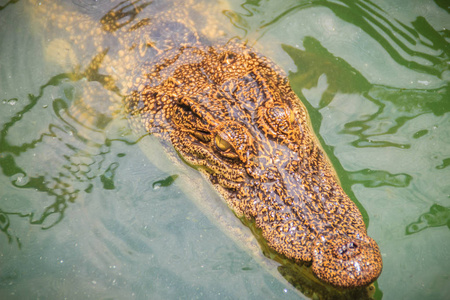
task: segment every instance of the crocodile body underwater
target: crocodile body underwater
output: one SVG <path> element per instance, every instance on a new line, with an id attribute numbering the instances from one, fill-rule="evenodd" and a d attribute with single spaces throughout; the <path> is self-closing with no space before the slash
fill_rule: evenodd
<path id="1" fill-rule="evenodd" d="M 293 261 L 311 263 L 312 271 L 319 279 L 336 287 L 351 288 L 369 285 L 377 279 L 382 269 L 381 254 L 375 241 L 368 236 L 361 213 L 341 187 L 334 170 L 313 132 L 306 109 L 292 90 L 284 73 L 271 61 L 249 47 L 233 41 L 213 44 L 203 42 L 203 38 L 180 12 L 140 19 L 136 16 L 147 7 L 138 0 L 135 4 L 115 6 L 94 25 L 89 37 L 70 37 L 73 44 L 94 43 L 95 47 L 103 46 L 108 51 L 108 58 L 99 60 L 98 64 L 113 65 L 115 71 L 130 74 L 121 78 L 124 104 L 134 126 L 143 128 L 148 132 L 171 144 L 184 161 L 202 173 L 224 199 L 237 216 L 253 220 L 270 247 Z M 77 23 L 70 17 L 56 17 L 54 22 L 71 34 L 70 27 L 63 22 Z M 139 57 L 124 58 L 122 48 Z M 106 89 L 115 90 L 111 80 L 105 84 Z"/>

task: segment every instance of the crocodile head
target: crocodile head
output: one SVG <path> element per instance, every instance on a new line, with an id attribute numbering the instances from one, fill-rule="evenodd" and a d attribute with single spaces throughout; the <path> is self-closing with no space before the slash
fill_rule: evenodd
<path id="1" fill-rule="evenodd" d="M 311 262 L 313 271 L 318 278 L 334 286 L 349 288 L 368 285 L 377 279 L 382 269 L 382 262 L 378 246 L 367 234 L 362 217 L 358 209 L 341 188 L 333 169 L 312 131 L 306 109 L 291 89 L 285 76 L 273 63 L 244 46 L 229 44 L 219 47 L 198 47 L 182 48 L 164 58 L 161 63 L 150 66 L 138 76 L 127 101 L 130 114 L 140 116 L 146 130 L 170 142 L 183 160 L 202 172 L 224 198 L 237 215 L 253 219 L 271 248 L 289 258 L 299 262 Z"/>

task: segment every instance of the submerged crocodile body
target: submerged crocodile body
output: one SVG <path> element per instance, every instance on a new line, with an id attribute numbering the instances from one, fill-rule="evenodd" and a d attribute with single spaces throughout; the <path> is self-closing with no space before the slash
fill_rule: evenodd
<path id="1" fill-rule="evenodd" d="M 378 246 L 368 235 L 360 212 L 341 187 L 331 165 L 313 133 L 305 107 L 291 89 L 286 76 L 271 61 L 245 46 L 235 42 L 204 44 L 199 34 L 176 13 L 156 25 L 146 19 L 132 22 L 143 6 L 125 9 L 121 7 L 105 15 L 100 26 L 107 34 L 122 30 L 125 37 L 138 34 L 133 40 L 146 41 L 132 44 L 128 38 L 114 38 L 118 45 L 144 53 L 139 59 L 123 64 L 123 53 L 117 52 L 117 59 L 111 58 L 107 64 L 125 65 L 125 71 L 132 69 L 123 81 L 125 105 L 132 120 L 138 119 L 140 124 L 133 123 L 172 145 L 183 160 L 203 173 L 238 216 L 253 220 L 270 247 L 291 260 L 310 263 L 316 277 L 334 286 L 348 288 L 368 285 L 377 279 L 382 269 L 382 260 Z M 111 81 L 106 81 L 105 87 L 112 90 Z M 86 38 L 80 38 L 76 43 L 83 43 Z M 108 51 L 118 46 L 110 44 Z M 106 63 L 102 58 L 98 65 Z"/>

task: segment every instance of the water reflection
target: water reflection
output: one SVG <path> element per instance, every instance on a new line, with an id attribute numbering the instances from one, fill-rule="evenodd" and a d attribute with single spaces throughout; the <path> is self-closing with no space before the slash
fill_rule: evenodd
<path id="1" fill-rule="evenodd" d="M 0 166 L 4 175 L 10 178 L 12 185 L 18 188 L 43 193 L 46 205 L 33 204 L 28 212 L 19 212 L 12 208 L 2 211 L 5 222 L 13 215 L 28 219 L 31 224 L 40 225 L 42 229 L 49 229 L 61 221 L 69 204 L 75 202 L 80 193 L 91 193 L 93 186 L 92 181 L 99 176 L 105 189 L 114 189 L 114 174 L 119 165 L 117 162 L 109 162 L 110 145 L 114 140 L 126 143 L 136 143 L 129 134 L 121 128 L 108 127 L 108 132 L 104 131 L 113 120 L 109 112 L 95 111 L 90 105 L 89 109 L 81 107 L 87 97 L 101 98 L 101 92 L 104 98 L 111 98 L 107 90 L 95 93 L 98 89 L 95 82 L 90 84 L 84 80 L 91 77 L 85 74 L 95 74 L 91 68 L 82 74 L 73 73 L 56 75 L 41 87 L 38 95 L 29 95 L 27 105 L 22 102 L 23 108 L 11 116 L 10 120 L 4 123 L 0 131 Z M 48 123 L 42 122 L 31 128 L 30 124 L 23 121 L 37 119 L 40 113 L 48 114 L 49 109 L 55 118 L 49 118 L 54 122 Z M 2 226 L 2 230 L 12 242 L 11 235 L 8 231 L 9 221 L 8 225 Z M 10 208 L 15 196 L 10 199 L 3 198 Z"/>
<path id="2" fill-rule="evenodd" d="M 440 77 L 443 72 L 448 69 L 447 63 L 449 56 L 448 44 L 445 39 L 448 29 L 439 32 L 434 29 L 424 17 L 419 16 L 415 21 L 411 22 L 411 26 L 400 21 L 391 16 L 373 1 L 365 0 L 354 1 L 350 0 L 331 1 L 323 0 L 315 0 L 311 1 L 300 0 L 296 1 L 286 1 L 282 4 L 271 2 L 247 1 L 240 6 L 247 12 L 226 11 L 226 13 L 232 22 L 239 28 L 243 29 L 247 38 L 259 40 L 275 23 L 282 21 L 284 17 L 304 9 L 309 9 L 313 7 L 325 7 L 331 10 L 335 15 L 346 23 L 353 24 L 364 31 L 382 47 L 394 59 L 396 63 L 418 72 L 430 74 Z M 425 52 L 412 49 L 417 48 L 417 44 L 423 45 Z M 267 12 L 261 21 L 261 11 Z M 435 1 L 441 5 L 446 6 L 440 1 Z"/>
<path id="3" fill-rule="evenodd" d="M 296 91 L 299 95 L 302 89 L 316 87 L 322 76 L 326 75 L 327 87 L 323 93 L 319 105 L 319 109 L 329 104 L 337 93 L 355 93 L 362 94 L 378 107 L 377 111 L 361 120 L 351 122 L 346 124 L 343 133 L 355 135 L 359 138 L 351 143 L 357 147 L 389 147 L 409 148 L 410 144 L 396 143 L 378 139 L 379 136 L 395 134 L 406 122 L 424 114 L 431 112 L 438 116 L 446 112 L 450 107 L 447 98 L 449 91 L 449 85 L 437 89 L 423 90 L 411 90 L 371 84 L 364 78 L 362 74 L 342 59 L 331 54 L 316 40 L 312 37 L 306 37 L 303 41 L 304 50 L 297 49 L 291 46 L 283 45 L 283 49 L 293 60 L 298 68 L 298 72 L 288 74 Z M 392 115 L 396 115 L 396 119 L 391 120 Z"/>
<path id="4" fill-rule="evenodd" d="M 301 93 L 301 89 L 310 89 L 317 86 L 320 80 L 326 79 L 326 88 L 323 92 L 318 107 L 322 108 L 330 104 L 334 97 L 338 93 L 365 93 L 369 91 L 371 85 L 365 77 L 357 70 L 344 60 L 335 56 L 322 46 L 319 41 L 312 37 L 304 37 L 303 44 L 305 50 L 301 50 L 288 45 L 282 45 L 282 49 L 290 56 L 297 66 L 297 72 L 292 72 L 288 75 L 295 89 L 296 93 Z"/>
<path id="5" fill-rule="evenodd" d="M 149 294 L 157 298 L 192 296 L 212 298 L 215 294 L 237 299 L 241 294 L 258 295 L 262 294 L 257 283 L 264 283 L 276 288 L 265 290 L 264 295 L 297 295 L 255 263 L 246 252 L 233 245 L 199 213 L 180 191 L 171 188 L 178 176 L 155 171 L 148 161 L 139 161 L 140 153 L 135 145 L 139 138 L 132 135 L 121 109 L 113 107 L 122 100 L 118 87 L 123 74 L 117 66 L 125 65 L 133 70 L 124 56 L 119 60 L 120 50 L 131 53 L 150 55 L 159 50 L 146 44 L 150 36 L 162 42 L 158 46 L 165 47 L 159 29 L 141 36 L 136 32 L 138 45 L 118 43 L 116 37 L 102 40 L 102 47 L 92 47 L 94 37 L 82 31 L 98 27 L 97 21 L 82 23 L 56 11 L 57 20 L 65 20 L 74 26 L 78 39 L 66 41 L 68 33 L 66 27 L 56 32 L 46 30 L 46 22 L 41 26 L 32 25 L 45 41 L 42 52 L 38 40 L 31 53 L 26 53 L 22 44 L 17 47 L 19 57 L 49 59 L 41 68 L 25 68 L 30 77 L 47 80 L 34 91 L 30 82 L 18 76 L 10 76 L 10 83 L 0 82 L 7 94 L 2 102 L 0 129 L 0 161 L 1 175 L 0 229 L 5 235 L 0 237 L 10 245 L 1 244 L 0 296 L 23 298 L 43 294 L 58 298 L 68 296 L 83 299 L 91 297 L 147 298 Z M 123 2 L 118 6 L 106 9 L 107 16 L 120 16 L 109 21 L 119 22 L 121 33 L 145 27 L 146 20 L 137 18 L 128 23 L 129 12 L 138 12 L 132 2 Z M 240 271 L 255 273 L 245 278 L 226 276 Z M 80 7 L 81 12 L 85 10 L 99 19 L 99 12 Z M 47 21 L 52 19 L 45 14 L 51 12 L 44 9 L 39 16 Z M 233 263 L 218 262 L 214 254 L 221 259 L 233 258 Z M 13 89 L 16 81 L 25 97 Z M 18 28 L 30 31 L 24 21 Z M 9 57 L 12 51 L 4 51 L 1 58 Z M 221 247 L 217 254 L 207 250 Z M 9 75 L 3 68 L 0 77 Z M 16 70 L 14 59 L 10 70 Z M 150 15 L 160 13 L 156 8 Z M 133 152 L 133 160 L 127 156 Z M 180 35 L 185 33 L 180 26 Z M 133 177 L 127 181 L 123 177 Z"/>
<path id="6" fill-rule="evenodd" d="M 450 12 L 450 6 L 449 6 L 447 1 L 445 0 L 434 0 L 434 1 L 437 5 L 443 9 L 445 9 L 449 14 Z"/>
<path id="7" fill-rule="evenodd" d="M 11 0 L 7 1 L 4 5 L 0 5 L 0 11 L 4 9 L 8 6 L 12 4 L 14 4 L 18 2 L 20 0 Z"/>
<path id="8" fill-rule="evenodd" d="M 369 210 L 371 215 L 380 218 L 370 229 L 377 230 L 376 226 L 391 226 L 376 232 L 390 264 L 386 266 L 381 279 L 386 278 L 381 286 L 391 299 L 397 287 L 405 293 L 417 286 L 408 276 L 408 270 L 395 273 L 396 261 L 415 254 L 397 255 L 398 250 L 409 247 L 399 243 L 406 236 L 419 239 L 436 236 L 441 241 L 442 236 L 421 232 L 428 228 L 449 226 L 448 187 L 449 154 L 445 150 L 448 127 L 450 87 L 448 83 L 448 62 L 449 58 L 448 29 L 436 30 L 429 18 L 418 16 L 410 23 L 402 22 L 374 1 L 248 1 L 241 4 L 240 11 L 229 9 L 224 13 L 236 27 L 243 30 L 245 39 L 252 43 L 263 40 L 273 28 L 298 12 L 326 7 L 328 19 L 336 18 L 344 24 L 353 24 L 355 32 L 360 29 L 380 46 L 380 58 L 390 57 L 399 69 L 398 73 L 407 79 L 411 71 L 428 77 L 414 77 L 412 87 L 404 88 L 396 81 L 392 85 L 376 83 L 362 67 L 339 54 L 321 39 L 334 29 L 333 24 L 322 24 L 320 36 L 307 35 L 301 38 L 303 28 L 292 28 L 299 36 L 295 42 L 280 42 L 282 49 L 295 64 L 289 76 L 296 93 L 307 101 L 316 131 L 324 124 L 322 114 L 344 95 L 358 95 L 362 104 L 357 108 L 346 106 L 345 110 L 360 109 L 350 119 L 336 120 L 336 140 L 341 139 L 354 157 L 366 149 L 386 152 L 370 152 L 366 161 L 338 170 L 347 186 L 364 186 L 364 193 L 379 192 Z M 98 68 L 111 56 L 119 53 L 111 40 L 103 40 L 109 47 L 83 52 L 82 59 L 73 59 L 80 53 L 72 52 L 62 55 L 67 65 L 81 64 L 82 70 L 54 75 L 34 93 L 31 87 L 25 91 L 28 97 L 9 96 L 3 99 L 2 108 L 13 108 L 7 119 L 3 119 L 0 134 L 0 167 L 7 182 L 0 205 L 0 228 L 9 243 L 22 247 L 22 237 L 14 227 L 18 220 L 43 229 L 55 228 L 73 207 L 99 190 L 115 191 L 120 188 L 117 179 L 123 169 L 121 161 L 127 153 L 114 151 L 114 143 L 134 145 L 137 140 L 131 133 L 120 115 L 113 115 L 109 109 L 95 104 L 121 100 L 116 74 Z M 149 182 L 148 186 L 160 192 L 155 199 L 164 203 L 156 205 L 155 211 L 172 211 L 156 222 L 169 231 L 141 227 L 138 234 L 124 225 L 136 223 L 134 210 L 115 220 L 105 218 L 77 224 L 77 228 L 87 236 L 84 252 L 100 271 L 146 260 L 163 260 L 149 244 L 163 234 L 179 252 L 171 258 L 170 263 L 178 264 L 187 250 L 177 243 L 199 243 L 182 234 L 180 227 L 191 226 L 194 233 L 207 231 L 180 213 L 174 213 L 180 206 L 168 207 L 164 187 L 170 187 L 179 175 L 165 175 Z M 147 1 L 125 2 L 111 8 L 110 1 L 75 1 L 81 11 L 103 21 L 99 27 L 114 33 L 134 24 L 136 29 L 150 24 L 148 18 L 138 19 L 140 11 L 148 6 Z M 175 282 L 184 282 L 191 295 L 195 294 L 195 279 L 189 272 L 203 273 L 203 266 L 188 270 L 152 265 L 152 269 L 134 271 L 162 286 Z M 258 268 L 241 258 L 235 259 L 235 251 L 223 247 L 217 250 L 219 259 L 208 259 L 214 270 L 225 269 L 234 275 L 240 270 L 253 271 Z M 297 270 L 298 266 L 284 262 L 278 271 L 308 296 L 313 296 L 318 287 L 309 288 L 308 277 L 298 278 L 299 273 L 307 274 L 307 270 Z M 400 151 L 399 157 L 407 157 L 404 164 L 372 166 L 372 161 L 390 151 Z M 151 56 L 156 50 L 146 43 L 149 38 L 160 39 L 156 30 L 143 36 L 136 50 Z M 445 262 L 424 240 L 424 260 L 434 256 Z M 317 102 L 306 93 L 315 88 L 321 89 Z M 154 210 L 147 207 L 145 219 L 153 220 Z M 100 258 L 90 259 L 98 249 L 106 252 Z M 436 4 L 448 11 L 445 1 L 434 0 Z M 118 253 L 131 253 L 136 256 L 126 256 L 121 263 Z M 0 7 L 0 11 L 18 2 L 13 0 Z M 79 42 L 89 44 L 90 36 L 83 36 Z M 414 262 L 402 260 L 403 264 L 413 266 Z M 379 299 L 383 296 L 378 289 L 375 298 Z M 209 289 L 206 285 L 200 289 L 206 294 Z M 242 283 L 242 289 L 251 289 L 249 285 Z M 130 282 L 137 277 L 121 278 Z M 145 204 L 139 203 L 135 207 L 146 208 Z M 339 164 L 331 149 L 331 157 Z M 109 264 L 109 258 L 118 264 Z M 389 78 L 390 73 L 380 73 Z M 388 198 L 384 203 L 378 198 Z M 216 273 L 209 270 L 209 277 Z M 409 282 L 401 282 L 404 276 Z M 444 290 L 444 285 L 435 290 Z M 91 237 L 90 230 L 96 231 Z"/>
<path id="9" fill-rule="evenodd" d="M 379 170 L 364 169 L 359 171 L 353 172 L 349 172 L 349 177 L 352 182 L 362 184 L 366 187 L 377 187 L 384 186 L 403 187 L 407 187 L 412 179 L 411 175 L 405 173 L 395 174 L 391 174 L 385 171 Z"/>
<path id="10" fill-rule="evenodd" d="M 286 69 L 295 91 L 306 103 L 316 132 L 321 132 L 327 152 L 335 165 L 344 186 L 354 192 L 371 217 L 369 231 L 379 235 L 380 246 L 385 264 L 383 272 L 378 281 L 383 292 L 390 298 L 443 298 L 448 272 L 447 254 L 429 247 L 430 242 L 449 246 L 445 237 L 448 232 L 443 227 L 448 224 L 448 155 L 450 104 L 448 22 L 449 6 L 443 1 L 325 1 L 298 1 L 247 1 L 238 9 L 226 12 L 230 19 L 243 33 L 243 37 L 274 57 Z M 423 262 L 423 268 L 413 267 L 398 271 L 399 265 L 408 265 L 418 261 Z M 416 233 L 433 226 L 442 227 L 421 235 Z M 279 54 L 278 45 L 288 56 Z M 376 300 L 383 297 L 377 289 Z M 418 286 L 427 287 L 428 291 L 419 290 Z"/>
<path id="11" fill-rule="evenodd" d="M 178 175 L 171 175 L 164 179 L 156 181 L 152 184 L 153 189 L 157 189 L 161 187 L 167 187 L 174 183 L 174 182 L 178 177 Z"/>
<path id="12" fill-rule="evenodd" d="M 437 204 L 433 204 L 430 208 L 429 212 L 425 213 L 420 216 L 418 221 L 413 222 L 407 226 L 406 230 L 406 234 L 409 235 L 419 232 L 428 228 L 434 227 L 447 226 L 450 230 L 450 208 L 442 206 Z"/>

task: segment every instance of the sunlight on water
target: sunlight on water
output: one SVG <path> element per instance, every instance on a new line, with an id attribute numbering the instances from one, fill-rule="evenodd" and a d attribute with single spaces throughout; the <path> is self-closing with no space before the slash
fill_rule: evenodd
<path id="1" fill-rule="evenodd" d="M 379 291 L 375 297 L 419 299 L 444 299 L 448 293 L 449 257 L 444 249 L 448 248 L 450 195 L 448 162 L 450 139 L 450 100 L 449 79 L 448 6 L 442 2 L 424 1 L 286 1 L 282 6 L 267 2 L 258 7 L 248 3 L 233 18 L 244 30 L 244 35 L 257 42 L 259 49 L 273 58 L 287 70 L 294 90 L 309 103 L 313 123 L 328 147 L 329 154 L 336 166 L 341 165 L 340 177 L 369 215 L 369 233 L 379 242 L 384 260 L 384 270 L 378 282 Z M 261 9 L 266 15 L 258 14 Z"/>
<path id="2" fill-rule="evenodd" d="M 227 232 L 187 196 L 203 197 L 218 207 L 216 213 L 233 217 L 213 194 L 203 194 L 189 182 L 190 173 L 174 165 L 156 149 L 142 149 L 155 142 L 132 132 L 123 113 L 114 106 L 122 100 L 121 88 L 134 61 L 125 62 L 123 51 L 140 51 L 131 47 L 124 49 L 116 40 L 104 38 L 102 47 L 95 48 L 89 35 L 81 35 L 82 47 L 65 41 L 65 31 L 48 31 L 27 1 L 0 1 L 0 220 L 0 299 L 44 298 L 174 298 L 287 299 L 306 298 L 272 271 L 276 264 L 264 262 L 248 248 L 257 243 L 253 240 L 246 246 L 232 237 L 242 228 Z M 385 267 L 376 285 L 375 299 L 445 299 L 449 293 L 450 171 L 449 5 L 439 0 L 353 1 L 245 1 L 234 0 L 227 4 L 223 3 L 216 21 L 218 29 L 202 30 L 202 34 L 218 33 L 223 40 L 238 36 L 271 58 L 285 70 L 295 91 L 307 106 L 315 129 L 338 173 L 344 187 L 363 213 L 370 234 L 380 246 Z M 91 20 L 106 20 L 112 8 L 122 7 L 123 26 L 145 16 L 130 14 L 127 4 L 112 4 L 108 1 L 73 1 L 76 12 Z M 153 12 L 170 9 L 169 3 L 156 1 L 149 5 Z M 105 56 L 113 61 L 104 69 L 89 68 Z M 143 14 L 149 12 L 148 4 L 138 1 Z M 105 22 L 95 25 L 105 31 Z"/>

